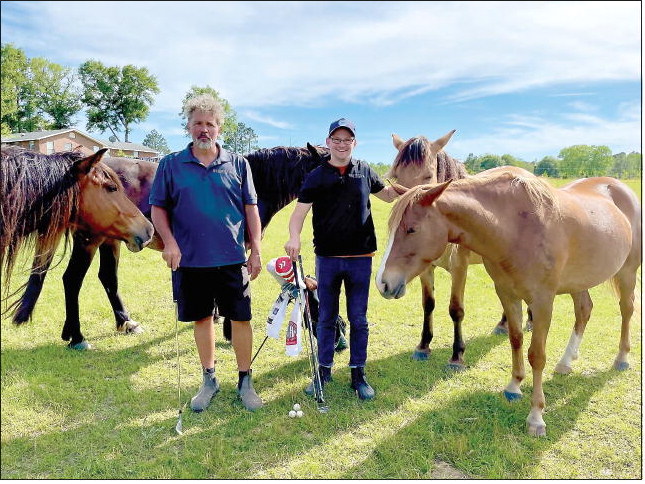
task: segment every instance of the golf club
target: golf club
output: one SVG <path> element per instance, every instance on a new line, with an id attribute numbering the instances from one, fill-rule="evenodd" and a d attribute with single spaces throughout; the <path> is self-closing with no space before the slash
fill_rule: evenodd
<path id="1" fill-rule="evenodd" d="M 309 347 L 310 353 L 309 358 L 312 374 L 314 393 L 317 408 L 320 413 L 327 413 L 329 408 L 324 399 L 322 384 L 319 371 L 319 365 L 317 353 L 317 341 L 313 334 L 313 326 L 309 307 L 309 303 L 305 288 L 300 288 L 298 280 L 304 282 L 305 279 L 301 255 L 298 255 L 298 264 L 293 264 L 296 283 L 299 289 L 298 296 L 301 300 L 304 314 L 304 318 L 305 328 L 308 334 Z M 298 269 L 300 272 L 301 278 L 298 277 Z"/>
<path id="2" fill-rule="evenodd" d="M 178 420 L 176 425 L 175 430 L 178 435 L 183 435 L 183 431 L 182 416 L 184 407 L 181 403 L 181 376 L 180 361 L 179 350 L 178 327 L 178 305 L 176 299 L 174 302 L 175 321 L 176 343 L 177 369 L 178 393 Z"/>

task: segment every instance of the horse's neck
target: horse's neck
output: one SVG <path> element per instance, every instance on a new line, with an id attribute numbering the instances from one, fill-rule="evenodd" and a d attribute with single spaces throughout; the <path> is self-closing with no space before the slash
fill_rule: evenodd
<path id="1" fill-rule="evenodd" d="M 435 201 L 438 209 L 448 222 L 449 230 L 449 241 L 463 246 L 485 257 L 495 258 L 506 250 L 500 244 L 500 235 L 508 229 L 501 225 L 500 218 L 494 215 L 490 200 L 485 197 L 481 197 L 469 190 L 457 189 L 459 190 L 448 190 Z"/>

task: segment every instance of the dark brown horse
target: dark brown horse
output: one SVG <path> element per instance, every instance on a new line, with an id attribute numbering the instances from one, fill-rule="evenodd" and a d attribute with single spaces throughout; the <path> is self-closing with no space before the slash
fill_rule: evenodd
<path id="1" fill-rule="evenodd" d="M 99 279 L 104 287 L 115 316 L 117 330 L 126 333 L 138 333 L 142 331 L 141 325 L 131 319 L 118 291 L 118 266 L 120 241 L 89 231 L 74 232 L 72 253 L 63 278 L 66 307 L 66 319 L 62 339 L 71 341 L 69 346 L 76 349 L 86 349 L 89 345 L 85 340 L 80 330 L 79 307 L 78 298 L 83 280 L 98 249 L 100 257 Z M 296 197 L 305 175 L 329 156 L 328 149 L 307 144 L 307 148 L 293 147 L 280 147 L 261 149 L 245 155 L 250 164 L 258 197 L 258 206 L 263 230 L 267 226 L 273 216 Z M 118 175 L 127 195 L 146 216 L 150 218 L 149 192 L 158 164 L 153 162 L 123 158 L 107 158 L 103 161 Z M 13 316 L 14 322 L 19 323 L 27 321 L 31 316 L 44 282 L 45 273 L 38 271 L 31 275 L 24 293 Z M 147 247 L 157 250 L 163 250 L 163 242 L 155 235 Z M 224 334 L 230 341 L 230 322 L 224 321 Z"/>
<path id="2" fill-rule="evenodd" d="M 44 278 L 62 238 L 67 242 L 70 231 L 76 234 L 90 233 L 124 242 L 131 251 L 139 251 L 150 241 L 154 231 L 152 225 L 128 198 L 119 179 L 112 169 L 100 161 L 106 150 L 101 150 L 87 158 L 76 152 L 57 153 L 46 155 L 16 147 L 3 147 L 1 153 L 0 188 L 1 192 L 0 219 L 0 263 L 5 291 L 2 298 L 6 301 L 26 286 L 26 297 L 33 296 L 32 281 Z M 33 247 L 35 252 L 29 281 L 9 295 L 9 283 L 20 249 Z M 8 306 L 4 311 L 13 311 L 17 305 L 22 304 L 24 297 Z M 15 323 L 19 324 L 25 321 L 13 318 Z"/>

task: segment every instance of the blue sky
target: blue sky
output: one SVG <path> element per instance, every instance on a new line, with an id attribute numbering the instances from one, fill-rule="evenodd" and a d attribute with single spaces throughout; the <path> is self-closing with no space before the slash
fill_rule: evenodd
<path id="1" fill-rule="evenodd" d="M 161 90 L 147 120 L 135 126 L 130 141 L 140 142 L 153 128 L 163 134 L 172 150 L 182 149 L 188 142 L 180 122 L 181 101 L 192 85 L 212 87 L 231 103 L 240 121 L 253 128 L 261 146 L 323 144 L 329 122 L 344 116 L 356 122 L 358 144 L 354 155 L 369 162 L 390 164 L 396 153 L 390 138 L 393 132 L 405 139 L 422 134 L 433 140 L 453 129 L 458 130 L 445 150 L 462 161 L 470 154 L 509 154 L 530 162 L 557 155 L 562 148 L 577 144 L 606 145 L 615 153 L 641 151 L 642 63 L 641 2 L 132 2 L 2 2 L 1 40 L 23 49 L 28 57 L 42 57 L 73 69 L 91 58 L 110 66 L 133 65 L 146 68 L 156 77 Z M 85 117 L 79 116 L 77 127 L 85 130 Z"/>

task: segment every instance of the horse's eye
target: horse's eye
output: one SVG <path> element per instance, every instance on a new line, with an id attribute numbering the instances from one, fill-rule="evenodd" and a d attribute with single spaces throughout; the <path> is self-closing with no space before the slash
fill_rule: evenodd
<path id="1" fill-rule="evenodd" d="M 415 233 L 415 228 L 411 227 L 406 230 L 406 234 L 411 234 Z"/>
<path id="2" fill-rule="evenodd" d="M 109 192 L 116 192 L 118 189 L 116 185 L 114 184 L 107 184 L 105 187 L 105 189 Z"/>

